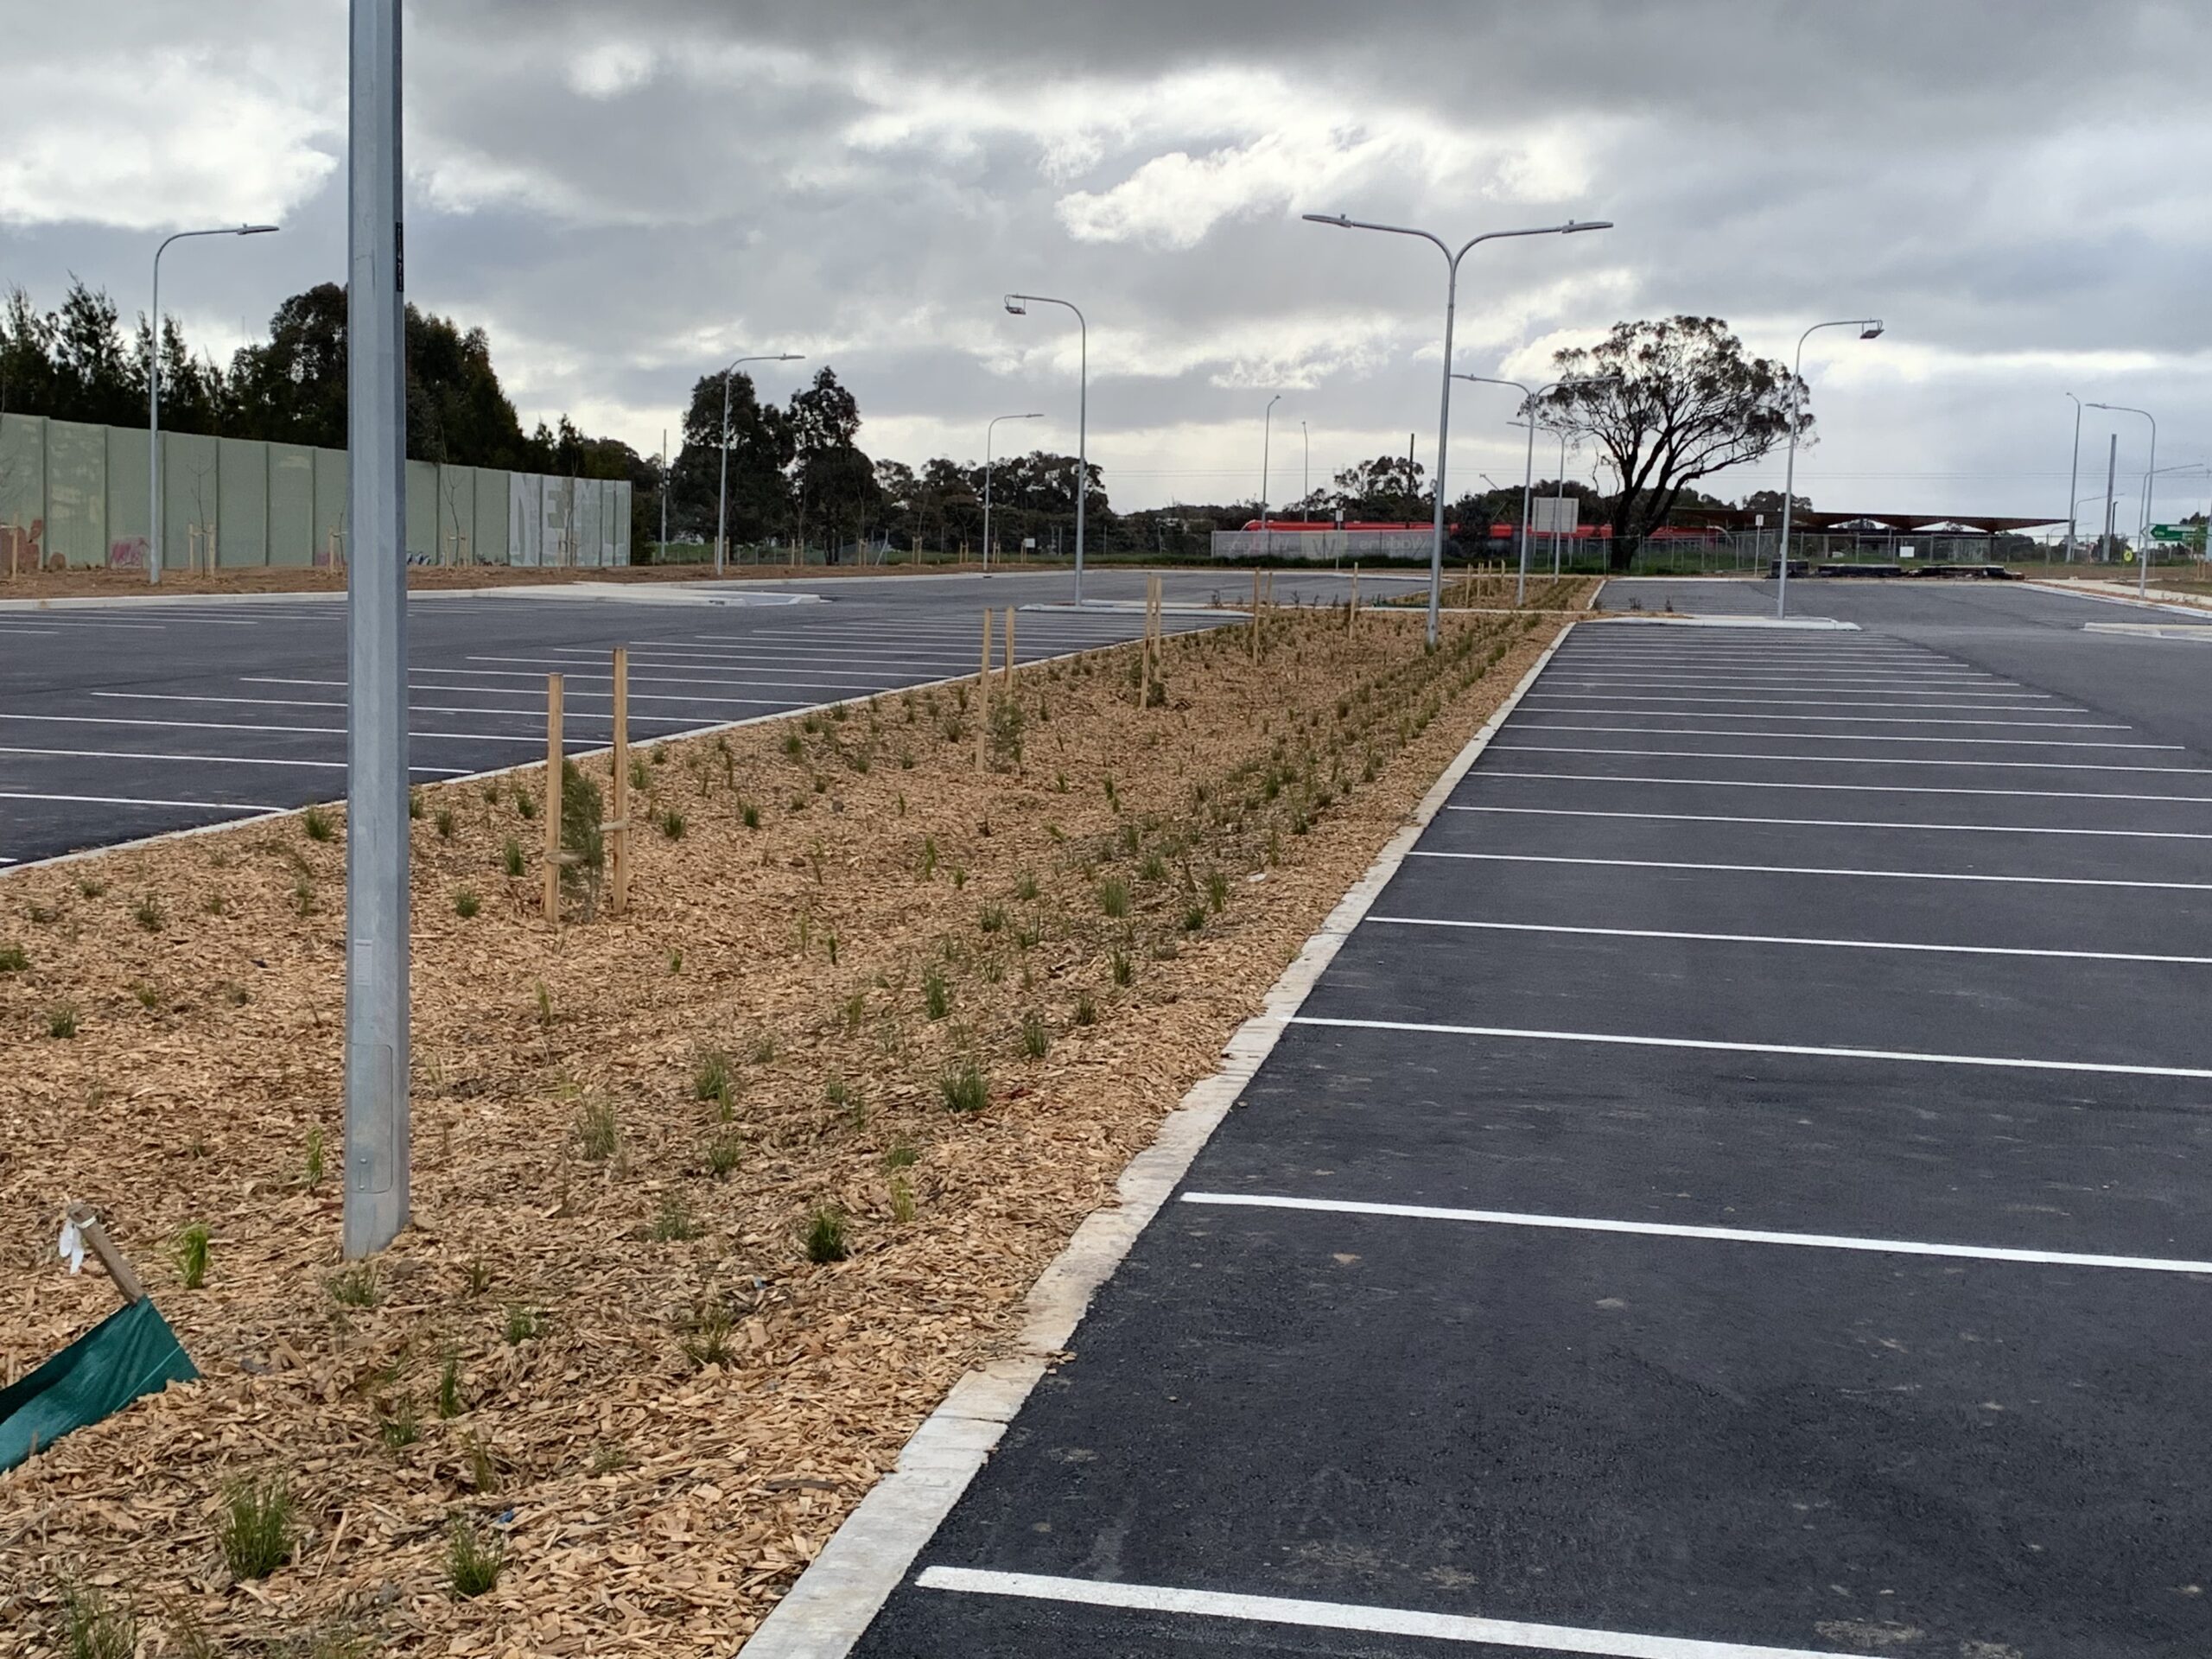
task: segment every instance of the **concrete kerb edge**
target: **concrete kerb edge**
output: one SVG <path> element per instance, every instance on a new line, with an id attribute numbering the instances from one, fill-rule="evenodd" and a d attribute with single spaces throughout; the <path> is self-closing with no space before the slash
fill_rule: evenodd
<path id="1" fill-rule="evenodd" d="M 1019 1353 L 964 1375 L 911 1438 L 893 1469 L 870 1490 L 741 1649 L 747 1659 L 840 1659 L 856 1643 L 992 1452 L 1035 1385 L 1071 1341 L 1090 1303 L 1159 1211 L 1285 1031 L 1288 1021 L 1408 854 L 1577 625 L 1571 620 L 1438 779 L 1266 995 L 1260 1012 L 1244 1021 L 1224 1045 L 1220 1068 L 1194 1085 L 1162 1122 L 1153 1143 L 1131 1160 L 1116 1182 L 1119 1204 L 1091 1213 L 1031 1287 Z"/>
<path id="2" fill-rule="evenodd" d="M 2161 600 L 2140 597 L 2132 592 L 2121 590 L 2120 586 L 2078 579 L 2069 581 L 2030 578 L 2029 586 L 2072 597 L 2190 617 L 2202 620 L 2212 611 L 2212 606 L 2183 598 Z"/>
<path id="3" fill-rule="evenodd" d="M 174 841 L 298 817 L 311 810 L 346 804 L 343 798 L 271 812 L 260 812 L 111 844 L 0 867 L 0 882 L 20 874 L 151 848 Z M 836 699 L 677 732 L 633 740 L 628 746 L 633 752 L 737 730 L 747 727 L 816 713 L 838 707 L 860 708 L 874 699 L 935 690 L 963 683 L 969 677 L 960 674 L 842 699 Z M 478 783 L 543 766 L 546 761 L 540 758 L 486 770 L 432 780 L 431 788 Z M 1133 646 L 1137 641 L 1122 640 L 1020 663 L 1019 671 L 1072 661 L 1087 655 Z M 573 753 L 565 758 L 581 761 L 612 754 L 611 745 Z M 1194 635 L 1208 630 L 1192 628 L 1182 632 Z"/>

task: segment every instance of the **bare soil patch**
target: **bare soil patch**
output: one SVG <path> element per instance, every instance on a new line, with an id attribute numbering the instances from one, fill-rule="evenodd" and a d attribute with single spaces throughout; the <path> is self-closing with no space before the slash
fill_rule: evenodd
<path id="1" fill-rule="evenodd" d="M 0 1481 L 0 1652 L 65 1653 L 69 1604 L 136 1615 L 149 1652 L 721 1655 L 743 1638 L 962 1371 L 1004 1351 L 1024 1292 L 1392 831 L 1558 628 L 1537 617 L 1447 617 L 1442 648 L 1424 652 L 1419 616 L 1274 615 L 1257 664 L 1243 627 L 1168 639 L 1156 706 L 1138 709 L 1134 646 L 1022 671 L 1013 696 L 995 685 L 978 771 L 975 682 L 664 745 L 641 760 L 632 909 L 610 918 L 583 875 L 557 931 L 534 913 L 541 772 L 424 790 L 415 831 L 414 1226 L 364 1268 L 338 1261 L 343 816 L 329 810 L 0 878 L 0 1380 L 18 1376 L 114 1306 L 105 1281 L 59 1268 L 53 1240 L 67 1201 L 96 1203 L 206 1376 L 60 1441 Z M 293 1509 L 276 1571 L 241 1580 L 224 1560 L 225 1505 L 244 1479 L 279 1482 Z M 499 1552 L 496 1583 L 467 1596 L 461 1540 Z M 184 1288 L 181 1241 L 207 1228 L 205 1284 Z"/>

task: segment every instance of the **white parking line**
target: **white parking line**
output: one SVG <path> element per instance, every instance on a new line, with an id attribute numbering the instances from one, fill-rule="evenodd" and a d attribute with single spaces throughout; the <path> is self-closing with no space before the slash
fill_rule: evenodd
<path id="1" fill-rule="evenodd" d="M 2212 833 L 2105 828 L 1962 824 L 1916 822 L 1842 820 L 1724 815 L 1525 807 L 1453 804 L 1447 810 L 1522 815 L 1675 822 L 1742 823 L 1798 827 L 1831 827 L 1936 831 L 1980 834 L 2010 834 L 2212 841 Z"/>
<path id="2" fill-rule="evenodd" d="M 2212 1080 L 2212 1069 L 1973 1055 L 1841 1046 L 1796 1045 L 1425 1022 L 1367 1020 L 1296 1014 L 1288 1017 L 1288 1024 L 1607 1046 L 1903 1062 L 1953 1066 Z"/>
<path id="3" fill-rule="evenodd" d="M 2134 729 L 2123 722 L 1963 719 L 1947 717 L 1777 714 L 1757 710 L 1744 713 L 1698 710 L 1604 709 L 1529 709 L 1513 717 L 1516 722 L 1541 715 L 1746 721 L 1750 721 L 1867 724 L 1907 724 L 1982 727 L 2006 729 L 2080 729 L 2122 731 Z"/>
<path id="4" fill-rule="evenodd" d="M 1802 936 L 1781 936 L 1391 916 L 1370 916 L 1370 924 L 1593 937 L 1726 943 L 1961 955 L 2212 966 L 2212 957 L 1915 943 Z"/>
<path id="5" fill-rule="evenodd" d="M 279 813 L 293 810 L 265 804 L 219 801 L 166 799 L 6 791 L 0 791 L 0 799 L 38 802 L 161 808 L 181 808 L 260 814 Z"/>
<path id="6" fill-rule="evenodd" d="M 539 683 L 524 687 L 410 683 L 410 693 L 433 692 L 531 698 L 542 706 L 546 693 L 542 677 L 524 676 Z M 779 704 L 793 700 L 721 696 L 694 696 L 632 690 L 630 694 L 630 702 L 668 702 L 720 706 L 735 703 L 753 706 L 764 703 Z M 279 678 L 269 677 L 241 677 L 241 683 L 298 686 L 315 688 L 343 688 L 347 682 Z M 611 702 L 613 692 L 571 688 L 563 694 L 569 703 L 586 699 Z M 713 682 L 669 681 L 632 676 L 631 683 L 716 683 Z M 480 712 L 512 715 L 529 711 L 493 707 Z M 565 677 L 609 681 L 610 676 Z M 305 706 L 345 707 L 339 702 L 318 703 Z M 783 683 L 766 682 L 767 686 Z"/>
<path id="7" fill-rule="evenodd" d="M 2140 766 L 2101 762 L 2047 762 L 1994 759 L 1913 757 L 1890 755 L 1781 754 L 1766 752 L 1700 751 L 1510 743 L 1493 743 L 1492 751 L 1630 756 L 1637 758 L 1682 758 L 1770 760 L 1825 766 L 1859 765 L 2083 771 L 2202 776 L 2212 775 L 2212 768 Z M 1935 739 L 1851 739 L 1847 741 L 1940 741 Z M 1974 741 L 1985 740 L 1948 740 L 1955 741 Z M 1833 741 L 1846 741 L 1847 734 Z"/>
<path id="8" fill-rule="evenodd" d="M 96 691 L 90 695 L 115 699 L 274 708 L 344 709 L 349 706 L 346 700 L 261 698 L 205 695 L 137 693 Z M 410 711 L 484 715 L 497 718 L 531 717 L 535 711 L 528 709 L 487 708 L 471 705 L 438 705 L 411 703 Z M 775 708 L 800 706 L 791 698 L 727 698 L 715 701 Z M 611 716 L 575 710 L 573 718 L 608 721 Z M 683 725 L 670 717 L 635 716 L 655 723 Z M 449 688 L 451 693 L 472 688 Z"/>
<path id="9" fill-rule="evenodd" d="M 69 758 L 116 759 L 144 761 L 174 761 L 214 765 L 241 765 L 344 770 L 347 763 L 342 760 L 321 760 L 231 755 L 182 754 L 161 752 L 126 752 L 8 746 L 0 746 L 0 753 Z M 412 766 L 410 771 L 454 776 L 467 775 L 467 769 Z"/>
<path id="10" fill-rule="evenodd" d="M 2191 1274 L 2212 1274 L 2212 1262 L 1674 1224 L 1624 1222 L 1621 1220 L 1432 1206 L 1274 1196 L 1185 1192 L 1182 1202 L 1205 1205 L 1339 1213 L 1536 1229 L 1766 1244 L 1858 1252 Z"/>
<path id="11" fill-rule="evenodd" d="M 939 1566 L 925 1568 L 915 1582 L 921 1588 L 1193 1617 L 1426 1638 L 1430 1640 L 1623 1659 L 1848 1659 L 1839 1650 L 1812 1650 L 1618 1632 L 1418 1611 Z"/>
<path id="12" fill-rule="evenodd" d="M 2186 804 L 2212 804 L 2212 797 L 2092 791 L 1987 789 L 1961 786 L 1688 779 L 1626 774 L 1583 774 L 1484 769 L 1475 777 L 1614 784 L 1624 783 L 1725 788 L 1890 793 L 1926 793 L 2024 798 L 2100 800 Z"/>
<path id="13" fill-rule="evenodd" d="M 1886 673 L 1870 674 L 1842 670 L 1738 670 L 1714 672 L 1569 668 L 1559 671 L 1562 682 L 1726 685 L 1749 689 L 1764 689 L 1772 681 L 1788 681 L 1805 690 L 1848 689 L 1863 685 L 1904 690 L 1924 684 L 1939 688 L 1989 686 L 2024 691 L 2023 695 L 2045 695 L 2024 690 L 2017 681 L 1986 674 Z"/>
<path id="14" fill-rule="evenodd" d="M 1759 738 L 1793 741 L 1921 743 L 1960 746 L 1998 746 L 2177 752 L 2186 750 L 2183 745 L 2073 740 L 2038 740 L 1855 733 L 1808 733 L 1562 724 L 1537 724 L 1523 720 L 1511 722 L 1510 729 L 1538 733 L 1568 732 L 1618 734 L 1695 735 L 1719 738 Z M 1603 749 L 1590 753 L 1681 753 L 1671 751 L 1637 751 Z M 1819 756 L 1768 756 L 1758 758 L 1822 759 Z"/>
<path id="15" fill-rule="evenodd" d="M 2082 707 L 2040 702 L 1904 702 L 1850 700 L 1834 697 L 1784 697 L 1712 696 L 1691 695 L 1669 696 L 1611 692 L 1567 692 L 1548 690 L 1530 693 L 1530 702 L 1536 698 L 1586 702 L 1596 701 L 1671 703 L 1722 703 L 1754 708 L 1812 706 L 1850 709 L 1853 713 L 1832 718 L 1859 718 L 1856 709 L 1891 707 L 1942 710 L 1951 712 L 2015 710 L 2044 714 L 2085 714 L 2091 711 Z"/>
<path id="16" fill-rule="evenodd" d="M 0 712 L 0 721 L 188 730 L 241 731 L 270 734 L 346 736 L 346 728 L 114 716 L 54 715 Z M 519 734 L 445 732 L 410 729 L 409 738 L 543 745 L 543 733 Z M 583 714 L 575 718 L 603 720 L 612 717 Z"/>
<path id="17" fill-rule="evenodd" d="M 1485 861 L 1537 863 L 1611 868 L 1845 877 L 2141 889 L 2183 892 L 2212 892 L 2212 882 L 2160 881 L 2113 878 L 2037 876 L 2002 874 L 1916 871 L 1845 867 L 1802 867 L 1757 864 L 1415 849 L 1408 850 L 1408 857 Z"/>

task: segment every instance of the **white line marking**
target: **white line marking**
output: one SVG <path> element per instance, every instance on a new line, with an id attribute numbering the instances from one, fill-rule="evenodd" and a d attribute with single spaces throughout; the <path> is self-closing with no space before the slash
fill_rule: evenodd
<path id="1" fill-rule="evenodd" d="M 1421 1205 L 1206 1192 L 1185 1192 L 1181 1201 L 1198 1205 L 1341 1213 L 1551 1230 L 1768 1244 L 1872 1253 L 2192 1274 L 2212 1274 L 2212 1262 L 1941 1243 L 1673 1224 L 1649 1223 Z"/>
<path id="2" fill-rule="evenodd" d="M 169 729 L 207 730 L 315 735 L 346 735 L 346 728 L 141 718 L 35 715 L 0 712 L 0 720 Z M 477 742 L 543 743 L 543 734 L 514 735 L 481 733 L 454 733 L 410 729 L 409 738 L 448 740 Z M 602 719 L 608 717 L 584 715 L 577 718 Z"/>
<path id="3" fill-rule="evenodd" d="M 14 635 L 37 636 L 58 636 L 62 630 L 46 628 L 33 628 L 16 626 L 0 626 L 0 632 Z"/>
<path id="4" fill-rule="evenodd" d="M 2201 776 L 2212 775 L 2212 768 L 2136 766 L 2113 763 L 2060 762 L 1963 758 L 1922 758 L 1887 755 L 1783 754 L 1758 752 L 1694 751 L 1510 743 L 1492 746 L 1501 751 L 1662 758 L 1726 759 L 1833 766 L 1863 765 L 2110 772 Z M 1886 741 L 1944 741 L 1925 738 Z"/>
<path id="5" fill-rule="evenodd" d="M 1976 833 L 2101 836 L 2212 841 L 2212 833 L 2094 828 L 1963 824 L 1917 822 L 1840 820 L 1721 815 L 1453 804 L 1447 810 L 1676 822 L 1748 823 L 1802 827 L 1834 827 Z"/>
<path id="6" fill-rule="evenodd" d="M 0 746 L 0 753 L 71 758 L 125 759 L 135 760 L 175 761 L 212 765 L 246 765 L 344 770 L 347 763 L 342 760 L 321 760 L 226 755 L 185 754 L 158 752 L 125 752 L 9 746 Z M 464 769 L 414 766 L 410 771 L 454 776 L 465 775 Z"/>
<path id="7" fill-rule="evenodd" d="M 1771 707 L 1808 706 L 1850 709 L 1904 707 L 1954 712 L 2013 710 L 2045 714 L 2085 714 L 2092 711 L 2082 707 L 2044 702 L 1899 702 L 1885 701 L 1857 701 L 1830 697 L 1752 697 L 1749 696 L 1662 696 L 1630 693 L 1547 691 L 1531 694 L 1531 701 L 1540 696 L 1545 699 L 1572 702 L 1603 701 L 1673 703 L 1724 703 L 1762 709 Z M 1830 718 L 1860 718 L 1855 712 Z"/>
<path id="8" fill-rule="evenodd" d="M 1291 1016 L 1287 1023 L 1325 1027 L 1624 1046 L 1917 1063 L 1942 1065 L 2212 1080 L 2212 1069 L 1970 1055 L 1843 1046 L 1796 1045 L 1425 1022 L 1337 1018 L 1298 1014 Z"/>
<path id="9" fill-rule="evenodd" d="M 248 813 L 280 813 L 291 810 L 264 804 L 219 801 L 181 800 L 0 791 L 0 799 L 60 803 L 222 810 Z"/>
<path id="10" fill-rule="evenodd" d="M 1730 780 L 1660 777 L 1635 774 L 1580 774 L 1494 769 L 1478 772 L 1477 777 L 1616 784 L 1665 785 L 1725 788 L 1890 793 L 1926 793 L 2026 798 L 2057 798 L 2184 804 L 2212 804 L 2212 797 L 2094 791 L 1988 789 L 1966 786 L 1916 785 L 1765 780 Z"/>
<path id="11" fill-rule="evenodd" d="M 1929 673 L 1868 674 L 1842 670 L 1734 670 L 1713 673 L 1562 669 L 1559 677 L 1562 682 L 1713 685 L 1751 690 L 1783 689 L 1840 690 L 1869 686 L 1904 690 L 1925 686 L 1939 689 L 1984 687 L 2000 688 L 2030 696 L 2048 696 L 2021 687 L 2018 682 L 1989 675 L 1942 675 Z"/>
<path id="12" fill-rule="evenodd" d="M 1375 924 L 1598 937 L 1855 949 L 1927 953 L 2212 966 L 2212 957 L 1897 942 L 1803 936 L 1781 936 L 1390 916 L 1370 916 L 1368 920 Z"/>
<path id="13" fill-rule="evenodd" d="M 1408 856 L 1454 860 L 1735 873 L 1745 873 L 2124 888 L 2188 892 L 2212 892 L 2212 882 L 2166 882 L 2112 878 L 2073 878 L 1993 874 L 1894 870 L 1834 867 L 1797 867 L 1736 863 L 1603 858 L 1554 855 L 1415 849 Z"/>
<path id="14" fill-rule="evenodd" d="M 1515 729 L 1534 733 L 1571 732 L 1620 734 L 1701 735 L 1719 738 L 1764 738 L 1775 741 L 1840 742 L 1844 741 L 2109 749 L 2137 751 L 2184 752 L 2184 745 L 2120 742 L 2107 741 L 2001 739 L 1908 734 L 1842 733 L 1809 733 L 1644 727 L 1623 727 L 1522 722 Z M 1587 750 L 1591 753 L 1672 753 L 1676 751 Z M 1824 759 L 1819 755 L 1740 757 L 1735 758 Z M 1703 754 L 1719 752 L 1689 752 Z"/>
<path id="15" fill-rule="evenodd" d="M 2012 729 L 2086 729 L 2123 731 L 2134 729 L 2126 723 L 2098 721 L 1988 720 L 1942 717 L 1777 714 L 1757 710 L 1745 713 L 1680 709 L 1529 709 L 1528 715 L 1613 716 L 1657 719 L 1695 719 L 1713 721 L 1816 722 L 1828 724 L 1910 724 L 1978 727 Z"/>
<path id="16" fill-rule="evenodd" d="M 1160 1613 L 1427 1638 L 1433 1640 L 1625 1659 L 1847 1659 L 1838 1650 L 1813 1650 L 1592 1630 L 1418 1611 L 938 1566 L 925 1568 L 915 1582 L 922 1588 Z"/>
<path id="17" fill-rule="evenodd" d="M 92 696 L 120 700 L 232 705 L 268 708 L 347 709 L 346 701 L 232 696 L 193 694 L 166 694 L 95 691 Z M 507 719 L 534 717 L 532 709 L 411 703 L 410 712 L 462 714 Z M 716 701 L 797 710 L 800 704 L 790 698 L 728 698 Z M 613 715 L 576 710 L 570 712 L 573 719 L 609 721 Z M 674 717 L 640 716 L 632 717 L 658 724 L 683 725 Z M 448 691 L 472 688 L 443 688 Z"/>
<path id="18" fill-rule="evenodd" d="M 522 687 L 430 684 L 410 683 L 410 692 L 439 692 L 449 695 L 457 690 L 469 695 L 519 696 L 537 699 L 542 704 L 545 693 L 541 677 L 529 676 L 541 683 Z M 792 700 L 785 698 L 768 699 L 737 696 L 701 696 L 632 691 L 632 703 L 658 702 L 715 706 L 733 704 L 780 706 Z M 268 677 L 241 677 L 241 683 L 341 688 L 346 682 L 284 679 Z M 569 704 L 585 699 L 612 702 L 613 693 L 570 688 L 564 695 Z M 496 707 L 466 711 L 504 715 L 531 713 L 531 709 L 504 709 Z M 340 702 L 315 702 L 287 706 L 341 707 Z M 631 683 L 671 683 L 633 675 Z M 431 711 L 435 706 L 417 704 L 417 708 Z M 568 677 L 593 677 L 611 680 L 611 676 Z M 686 683 L 715 683 L 711 682 L 672 682 Z"/>

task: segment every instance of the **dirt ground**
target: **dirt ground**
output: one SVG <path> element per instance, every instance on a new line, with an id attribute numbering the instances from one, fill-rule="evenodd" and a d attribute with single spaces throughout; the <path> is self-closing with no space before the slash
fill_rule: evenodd
<path id="1" fill-rule="evenodd" d="M 71 1618 L 135 1619 L 142 1654 L 726 1655 L 741 1642 L 963 1371 L 1003 1351 L 1023 1294 L 1391 832 L 1557 631 L 1556 619 L 1451 616 L 1440 649 L 1423 652 L 1419 616 L 1273 616 L 1255 664 L 1245 627 L 1167 640 L 1154 707 L 1137 708 L 1135 646 L 1028 669 L 982 713 L 974 682 L 661 746 L 638 757 L 633 904 L 617 918 L 586 863 L 557 930 L 537 914 L 543 772 L 423 790 L 414 831 L 414 1224 L 365 1268 L 339 1261 L 344 822 L 325 810 L 0 878 L 0 1382 L 20 1376 L 116 1305 L 101 1274 L 67 1275 L 53 1252 L 66 1205 L 96 1204 L 205 1376 L 60 1440 L 0 1480 L 0 1654 L 67 1653 Z M 290 1501 L 282 1567 L 236 1578 L 222 1553 L 224 1507 L 241 1478 L 275 1479 Z M 453 1582 L 457 1528 L 502 1552 L 496 1586 L 471 1598 Z M 205 1282 L 185 1287 L 185 1239 L 207 1229 Z"/>

